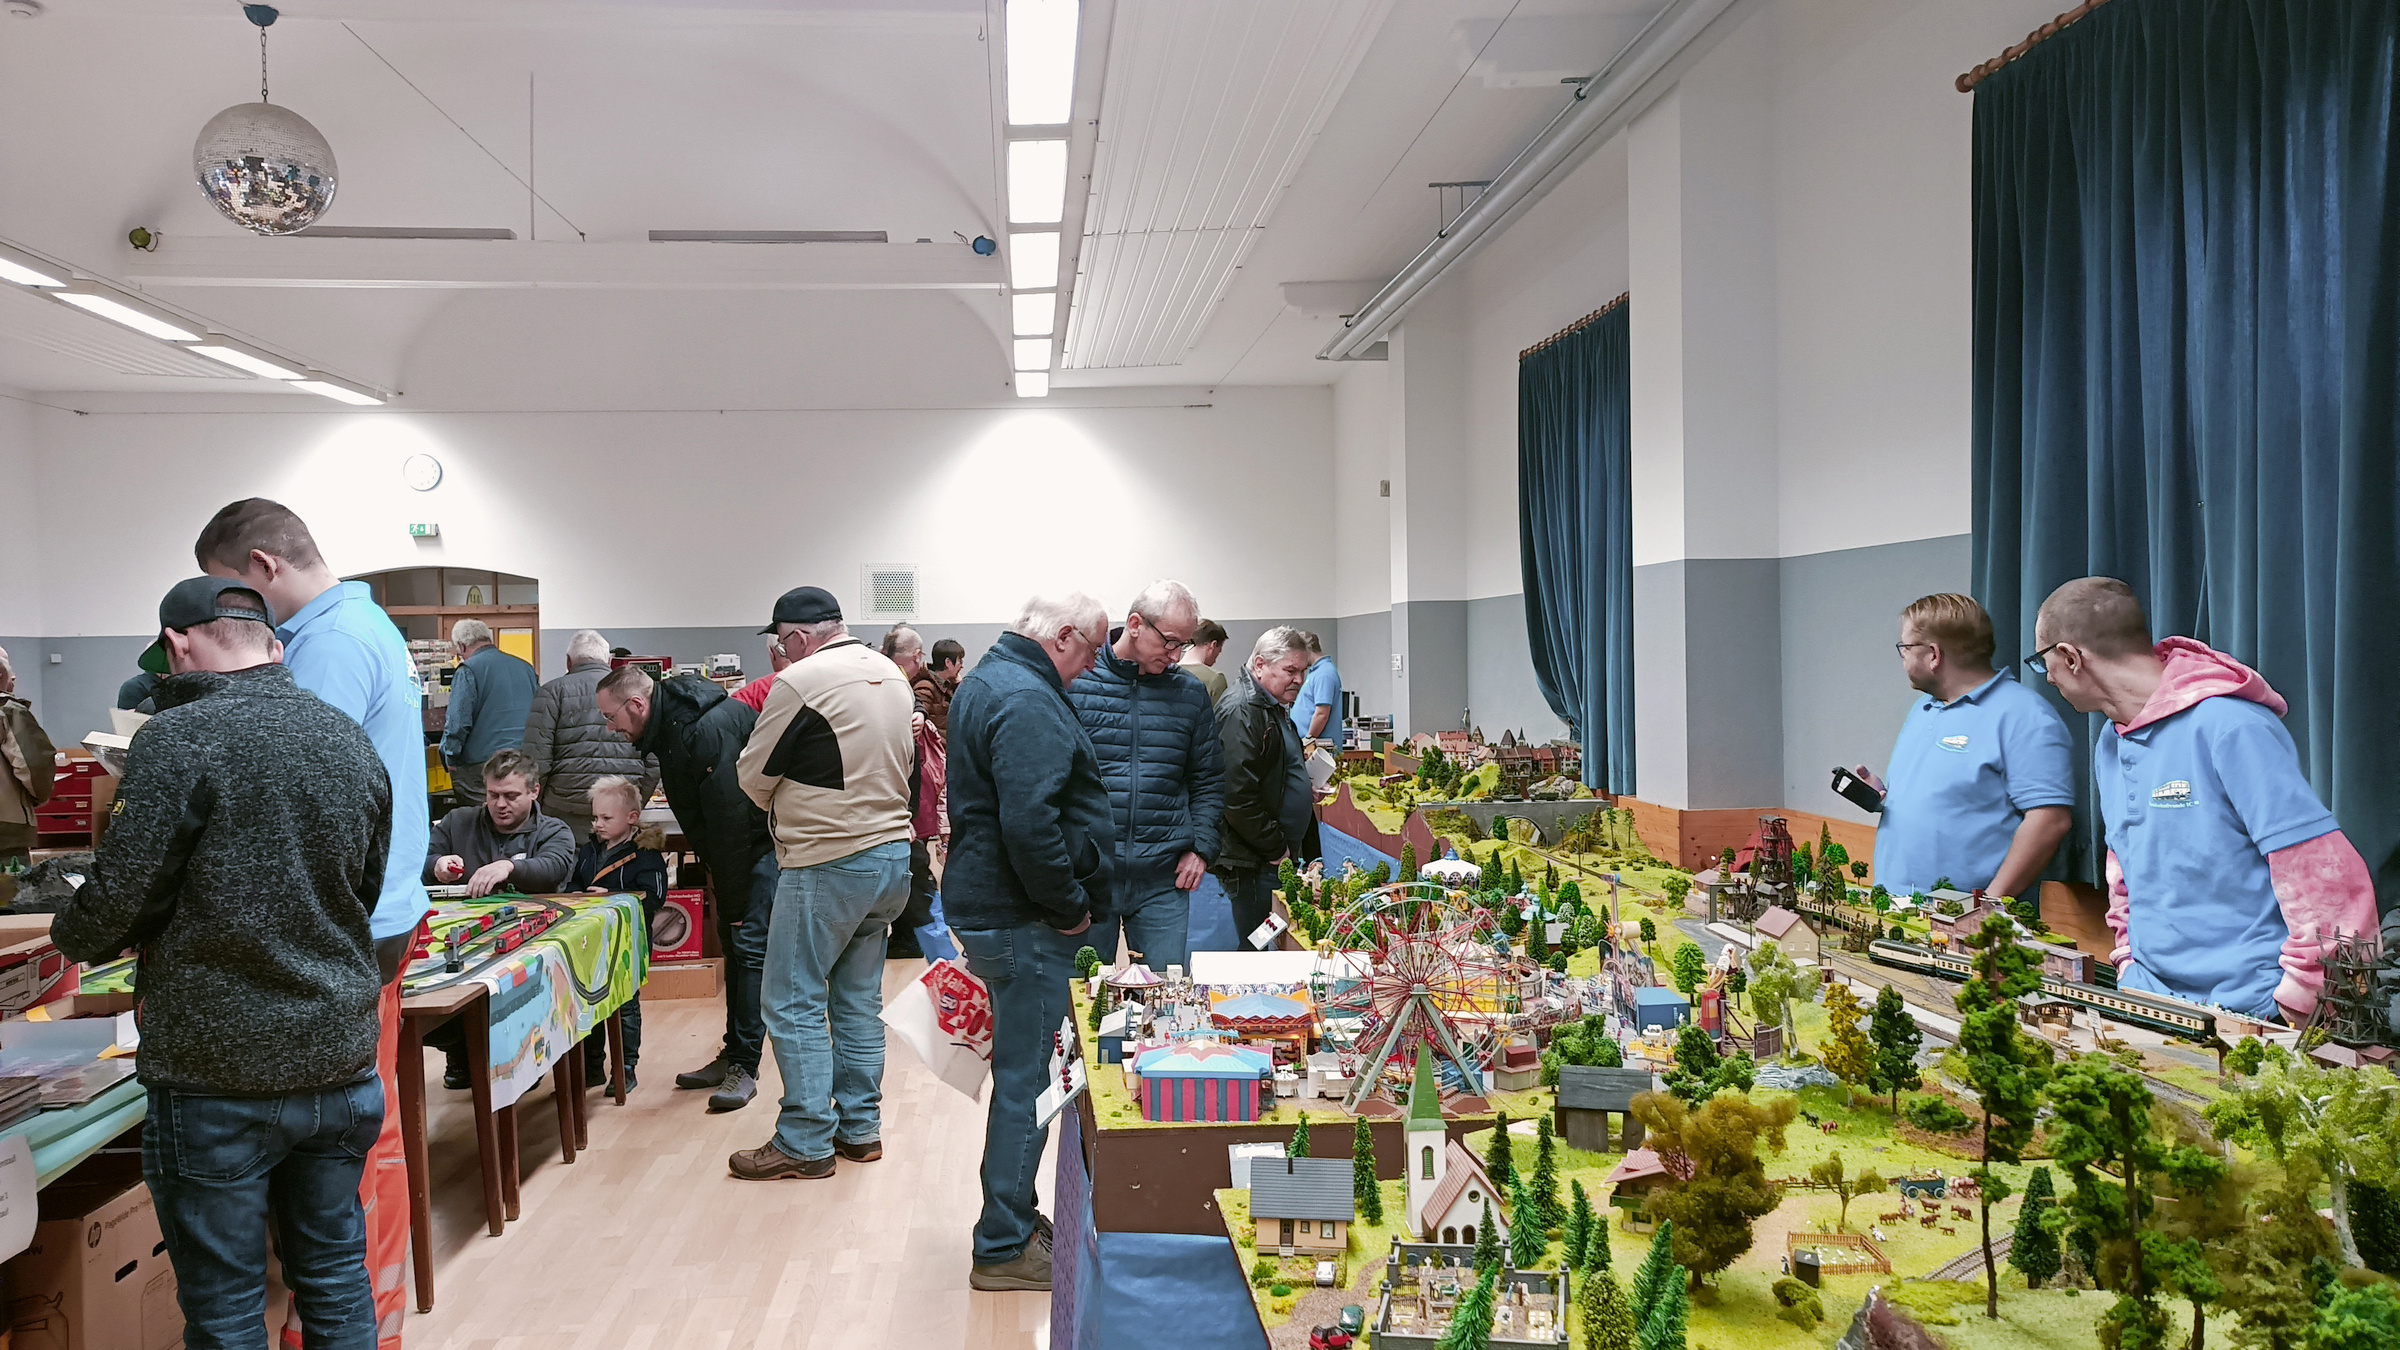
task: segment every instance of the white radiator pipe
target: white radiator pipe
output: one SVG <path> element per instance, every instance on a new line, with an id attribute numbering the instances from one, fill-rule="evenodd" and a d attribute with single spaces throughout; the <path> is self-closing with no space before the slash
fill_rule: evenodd
<path id="1" fill-rule="evenodd" d="M 1346 329 L 1317 355 L 1324 360 L 1353 359 L 1404 314 L 1415 299 L 1460 261 L 1516 207 L 1526 202 L 1643 88 L 1737 0 L 1673 0 L 1593 80 L 1579 88 L 1574 100 L 1496 177 L 1486 191 L 1344 324 Z"/>

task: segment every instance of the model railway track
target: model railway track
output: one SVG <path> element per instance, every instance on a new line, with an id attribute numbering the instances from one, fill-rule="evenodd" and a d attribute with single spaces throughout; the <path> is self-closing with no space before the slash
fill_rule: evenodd
<path id="1" fill-rule="evenodd" d="M 2200 1042 L 2211 1040 L 2216 1035 L 2216 1020 L 2210 1009 L 2179 1000 L 2129 990 L 2104 988 L 2095 984 L 2044 978 L 2039 986 L 2044 993 L 2088 1009 L 2112 1020 Z M 1880 939 L 1869 944 L 1868 957 L 1878 964 L 1962 983 L 1972 974 L 1971 962 L 1964 956 L 1900 942 Z"/>

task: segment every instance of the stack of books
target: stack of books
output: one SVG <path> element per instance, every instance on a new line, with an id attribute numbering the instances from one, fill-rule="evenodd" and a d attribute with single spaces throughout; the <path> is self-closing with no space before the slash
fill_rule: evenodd
<path id="1" fill-rule="evenodd" d="M 42 1108 L 42 1079 L 32 1076 L 0 1077 L 0 1128 L 4 1128 L 39 1112 Z"/>

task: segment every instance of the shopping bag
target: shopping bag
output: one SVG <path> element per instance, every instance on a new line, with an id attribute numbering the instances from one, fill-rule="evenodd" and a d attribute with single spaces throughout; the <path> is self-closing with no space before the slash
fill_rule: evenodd
<path id="1" fill-rule="evenodd" d="M 993 1021 L 989 989 L 958 960 L 939 960 L 887 1004 L 881 1018 L 943 1082 L 978 1101 L 990 1068 L 993 1038 Z"/>
<path id="2" fill-rule="evenodd" d="M 951 936 L 942 905 L 940 893 L 936 889 L 930 900 L 931 918 L 929 922 L 914 929 L 921 952 L 929 964 L 945 960 L 959 959 L 961 954 Z"/>

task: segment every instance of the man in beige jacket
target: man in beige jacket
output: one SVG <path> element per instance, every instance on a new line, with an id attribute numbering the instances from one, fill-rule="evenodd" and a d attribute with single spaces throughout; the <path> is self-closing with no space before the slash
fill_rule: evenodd
<path id="1" fill-rule="evenodd" d="M 15 674 L 6 649 L 0 649 L 0 859 L 26 857 L 39 836 L 35 809 L 50 798 L 55 781 L 54 749 L 26 701 L 15 696 Z"/>
<path id="2" fill-rule="evenodd" d="M 757 1180 L 831 1177 L 837 1156 L 860 1164 L 881 1157 L 879 1102 L 884 1053 L 880 982 L 888 927 L 908 903 L 914 701 L 908 678 L 892 661 L 849 634 L 834 596 L 816 587 L 799 587 L 778 599 L 771 628 L 792 663 L 777 675 L 739 763 L 740 786 L 768 815 L 781 874 L 771 911 L 762 992 L 764 1020 L 782 1078 L 781 1112 L 773 1139 L 728 1159 L 734 1177 Z"/>

